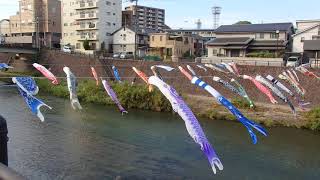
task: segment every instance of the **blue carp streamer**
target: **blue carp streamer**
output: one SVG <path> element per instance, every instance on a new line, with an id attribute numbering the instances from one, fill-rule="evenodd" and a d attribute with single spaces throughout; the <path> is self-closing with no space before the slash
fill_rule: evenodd
<path id="1" fill-rule="evenodd" d="M 115 79 L 119 82 L 122 82 L 117 68 L 114 66 L 112 66 L 113 71 Z"/>
<path id="2" fill-rule="evenodd" d="M 212 96 L 216 98 L 216 100 L 226 107 L 247 129 L 249 133 L 254 144 L 258 143 L 257 142 L 257 138 L 252 129 L 250 128 L 252 127 L 265 136 L 267 136 L 267 133 L 265 129 L 261 126 L 246 118 L 237 108 L 233 106 L 231 102 L 230 102 L 217 91 L 209 85 L 197 77 L 193 77 L 191 81 L 192 83 L 200 87 L 201 87 L 211 94 Z"/>
<path id="3" fill-rule="evenodd" d="M 45 103 L 33 96 L 37 94 L 39 89 L 34 80 L 30 77 L 14 77 L 13 76 L 12 81 L 17 84 L 17 86 L 18 90 L 26 103 L 33 114 L 37 116 L 42 122 L 44 121 L 44 117 L 40 110 L 41 107 L 44 106 L 49 107 L 47 108 L 52 109 L 51 107 L 45 104 Z"/>

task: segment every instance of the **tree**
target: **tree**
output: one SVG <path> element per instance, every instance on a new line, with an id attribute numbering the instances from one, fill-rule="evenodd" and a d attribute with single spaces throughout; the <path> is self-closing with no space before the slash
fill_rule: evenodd
<path id="1" fill-rule="evenodd" d="M 240 25 L 253 24 L 249 21 L 238 21 L 238 22 L 233 25 Z"/>
<path id="2" fill-rule="evenodd" d="M 86 40 L 88 39 L 84 40 L 83 44 L 83 48 L 86 50 L 89 50 L 90 49 L 90 45 L 88 40 Z"/>

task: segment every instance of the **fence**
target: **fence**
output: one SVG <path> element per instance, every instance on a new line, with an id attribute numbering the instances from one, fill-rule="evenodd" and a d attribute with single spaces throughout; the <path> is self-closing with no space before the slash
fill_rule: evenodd
<path id="1" fill-rule="evenodd" d="M 227 63 L 234 62 L 240 65 L 244 65 L 259 66 L 266 66 L 279 67 L 283 67 L 284 65 L 283 61 L 275 60 L 257 60 L 239 59 L 225 59 L 227 58 L 221 59 L 216 58 L 218 59 L 201 58 L 201 60 L 195 60 L 202 63 Z"/>

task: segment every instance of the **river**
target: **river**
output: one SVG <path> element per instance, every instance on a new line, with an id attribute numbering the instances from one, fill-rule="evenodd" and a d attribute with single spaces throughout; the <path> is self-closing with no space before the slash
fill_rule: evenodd
<path id="1" fill-rule="evenodd" d="M 74 112 L 71 108 L 68 100 L 51 97 L 41 97 L 45 102 L 53 107 L 53 110 L 43 110 L 46 120 L 43 124 L 30 113 L 16 89 L 2 88 L 0 92 L 0 114 L 7 119 L 9 131 L 9 166 L 30 179 L 114 179 L 118 177 L 125 179 L 218 179 L 256 180 L 285 179 L 320 179 L 320 157 L 319 153 L 320 145 L 320 134 L 311 131 L 288 128 L 276 128 L 268 129 L 269 137 L 259 136 L 258 145 L 252 145 L 245 128 L 238 123 L 223 121 L 213 121 L 201 119 L 201 124 L 209 140 L 214 147 L 224 166 L 224 170 L 214 175 L 206 158 L 189 136 L 185 128 L 184 122 L 176 115 L 169 113 L 148 112 L 136 110 L 130 110 L 128 115 L 122 116 L 115 107 L 108 107 L 89 104 L 85 104 L 83 112 Z"/>

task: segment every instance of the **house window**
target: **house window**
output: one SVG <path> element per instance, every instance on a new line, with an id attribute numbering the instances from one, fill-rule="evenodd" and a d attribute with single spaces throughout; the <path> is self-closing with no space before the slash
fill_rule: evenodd
<path id="1" fill-rule="evenodd" d="M 279 38 L 279 34 L 277 33 L 271 33 L 270 36 L 271 39 L 278 39 Z"/>
<path id="2" fill-rule="evenodd" d="M 76 43 L 76 49 L 80 49 L 80 43 Z"/>
<path id="3" fill-rule="evenodd" d="M 160 40 L 161 42 L 163 37 L 161 36 L 160 36 Z"/>
<path id="4" fill-rule="evenodd" d="M 106 1 L 106 5 L 109 5 L 110 7 L 111 3 L 110 1 Z"/>
<path id="5" fill-rule="evenodd" d="M 126 34 L 123 34 L 123 40 L 126 41 Z"/>
<path id="6" fill-rule="evenodd" d="M 259 39 L 264 39 L 264 33 L 259 33 Z"/>
<path id="7" fill-rule="evenodd" d="M 299 41 L 304 42 L 305 41 L 305 37 L 301 37 L 301 40 Z"/>
<path id="8" fill-rule="evenodd" d="M 214 54 L 212 55 L 217 55 L 217 49 L 213 49 L 212 53 Z"/>
<path id="9" fill-rule="evenodd" d="M 111 12 L 107 12 L 107 15 L 111 15 Z"/>
<path id="10" fill-rule="evenodd" d="M 68 26 L 68 23 L 64 23 L 64 26 Z"/>
<path id="11" fill-rule="evenodd" d="M 152 41 L 154 41 L 154 36 L 152 36 Z"/>

